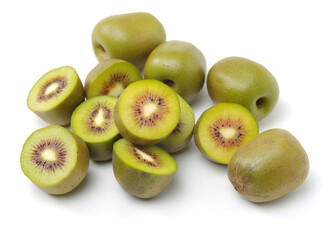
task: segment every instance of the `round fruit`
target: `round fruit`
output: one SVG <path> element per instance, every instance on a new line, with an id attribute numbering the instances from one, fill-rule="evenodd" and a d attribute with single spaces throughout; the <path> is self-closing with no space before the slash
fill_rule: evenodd
<path id="1" fill-rule="evenodd" d="M 271 73 L 263 66 L 251 60 L 239 57 L 231 57 L 220 60 L 209 71 L 207 79 L 207 86 L 208 92 L 212 100 L 217 103 L 221 102 L 234 103 L 240 104 L 248 109 L 258 121 L 259 121 L 266 117 L 274 108 L 278 100 L 279 94 L 279 89 L 277 81 Z"/>
<path id="2" fill-rule="evenodd" d="M 69 66 L 65 66 L 50 71 L 41 77 L 31 89 L 28 96 L 27 103 L 28 108 L 46 122 L 57 125 L 66 125 L 70 123 L 72 113 L 77 106 L 84 101 L 85 97 L 84 89 L 75 69 Z"/>
<path id="3" fill-rule="evenodd" d="M 194 135 L 195 142 L 199 150 L 209 159 L 218 163 L 227 164 L 234 153 L 245 143 L 258 134 L 259 131 L 257 122 L 250 112 L 245 108 L 239 104 L 223 103 L 219 103 L 205 111 L 200 117 L 195 126 Z"/>
<path id="4" fill-rule="evenodd" d="M 89 154 L 87 146 L 82 139 L 75 134 L 64 128 L 59 126 L 49 126 L 38 130 L 31 134 L 24 144 L 22 149 L 20 161 L 22 170 L 29 179 L 40 188 L 46 192 L 57 195 L 68 193 L 74 189 L 85 177 L 89 166 Z"/>
<path id="5" fill-rule="evenodd" d="M 130 84 L 123 92 L 118 100 L 115 109 L 115 123 L 122 136 L 132 142 L 139 145 L 152 145 L 160 142 L 168 136 L 178 124 L 180 116 L 180 110 L 179 101 L 173 90 L 166 85 L 156 80 L 142 80 Z"/>
<path id="6" fill-rule="evenodd" d="M 73 113 L 72 118 L 71 125 L 73 132 L 82 138 L 85 142 L 89 150 L 90 156 L 93 159 L 99 161 L 107 160 L 111 159 L 112 155 L 112 147 L 114 142 L 120 138 L 119 132 L 114 122 L 114 110 L 117 98 L 110 96 L 98 96 L 87 100 L 77 107 Z"/>
<path id="7" fill-rule="evenodd" d="M 297 188 L 304 182 L 309 170 L 309 162 L 307 154 L 301 145 L 295 137 L 287 131 L 280 129 L 272 129 L 262 133 L 255 137 L 245 144 L 234 154 L 229 163 L 228 168 L 228 176 L 235 189 L 247 199 L 254 202 L 267 202 L 281 197 Z"/>
<path id="8" fill-rule="evenodd" d="M 117 59 L 122 59 L 130 62 L 139 68 L 143 67 L 146 60 L 151 51 L 166 39 L 166 33 L 161 23 L 151 14 L 142 12 L 136 12 L 138 13 L 133 13 L 110 16 L 100 21 L 95 27 L 92 34 L 92 42 L 94 51 L 96 56 L 99 61 L 116 58 Z"/>
<path id="9" fill-rule="evenodd" d="M 135 66 L 128 62 L 122 60 L 116 59 L 112 59 L 104 61 L 97 64 L 95 68 L 91 70 L 86 79 L 85 84 L 85 89 L 87 98 L 91 98 L 95 96 L 104 95 L 108 95 L 118 97 L 127 86 L 133 82 L 140 80 L 142 80 L 142 76 L 139 70 Z"/>
<path id="10" fill-rule="evenodd" d="M 170 87 L 188 102 L 193 100 L 203 87 L 205 79 L 206 63 L 205 58 L 201 51 L 192 44 L 187 42 L 179 41 L 168 41 L 161 44 L 151 52 L 147 60 L 144 69 L 144 74 L 145 78 L 160 80 L 161 81 Z"/>
<path id="11" fill-rule="evenodd" d="M 178 167 L 176 161 L 164 150 L 157 146 L 143 147 L 139 147 L 131 143 L 125 139 L 120 139 L 114 144 L 113 159 L 113 169 L 116 179 L 124 190 L 133 195 L 140 198 L 150 198 L 162 192 L 171 181 Z"/>

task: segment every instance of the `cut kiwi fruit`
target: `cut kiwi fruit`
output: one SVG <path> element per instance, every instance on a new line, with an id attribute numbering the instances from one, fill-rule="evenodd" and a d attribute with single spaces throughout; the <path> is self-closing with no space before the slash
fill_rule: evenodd
<path id="1" fill-rule="evenodd" d="M 188 103 L 179 95 L 177 95 L 179 100 L 181 113 L 180 115 L 180 119 L 176 127 L 168 137 L 158 144 L 160 146 L 168 152 L 170 153 L 174 153 L 179 151 L 183 149 L 188 144 L 192 137 L 195 124 L 195 115 L 192 109 Z"/>
<path id="2" fill-rule="evenodd" d="M 118 100 L 115 109 L 115 123 L 120 132 L 121 135 L 133 143 L 140 145 L 151 145 L 159 143 L 169 135 L 178 124 L 180 116 L 180 107 L 178 98 L 175 93 L 171 88 L 159 81 L 155 80 L 142 80 L 130 84 L 123 92 Z"/>
<path id="3" fill-rule="evenodd" d="M 126 61 L 117 59 L 111 59 L 98 63 L 90 72 L 87 76 L 85 82 L 85 89 L 87 98 L 91 98 L 95 96 L 104 95 L 108 95 L 118 97 L 127 86 L 135 81 L 142 80 L 142 76 L 140 71 L 132 64 Z"/>
<path id="4" fill-rule="evenodd" d="M 28 96 L 27 103 L 28 108 L 45 121 L 51 124 L 60 125 L 66 125 L 70 123 L 72 113 L 77 106 L 84 101 L 85 97 L 84 89 L 81 81 L 79 78 L 75 69 L 69 66 L 64 66 L 50 71 L 41 77 L 31 89 Z"/>
<path id="5" fill-rule="evenodd" d="M 241 146 L 259 133 L 258 125 L 252 114 L 244 107 L 238 104 L 228 103 L 219 103 L 206 110 L 200 117 L 195 126 L 194 135 L 195 142 L 199 150 L 209 159 L 217 163 L 228 164 L 231 157 Z"/>
<path id="6" fill-rule="evenodd" d="M 141 198 L 150 198 L 155 196 L 164 190 L 171 181 L 177 170 L 178 166 L 176 162 L 169 153 L 157 146 L 141 147 L 133 144 L 125 139 L 120 139 L 114 144 L 113 155 L 113 169 L 115 177 L 123 189 L 132 195 Z"/>
<path id="7" fill-rule="evenodd" d="M 117 101 L 117 97 L 107 96 L 98 96 L 87 100 L 77 107 L 73 113 L 71 123 L 72 131 L 82 138 L 86 143 L 90 153 L 90 157 L 94 160 L 100 161 L 107 160 L 111 159 L 112 155 L 112 147 L 114 142 L 120 138 L 119 132 L 114 122 L 114 108 Z"/>
<path id="8" fill-rule="evenodd" d="M 84 141 L 79 137 L 65 128 L 60 126 L 47 126 L 32 133 L 25 142 L 22 149 L 20 161 L 22 170 L 29 179 L 41 189 L 48 193 L 58 195 L 67 193 L 73 190 L 85 177 L 89 166 L 89 154 L 88 149 Z"/>

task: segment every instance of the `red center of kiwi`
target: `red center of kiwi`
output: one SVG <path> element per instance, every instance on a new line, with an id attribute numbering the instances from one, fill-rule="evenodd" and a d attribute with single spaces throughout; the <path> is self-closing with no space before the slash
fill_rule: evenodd
<path id="1" fill-rule="evenodd" d="M 210 133 L 213 138 L 218 146 L 226 148 L 228 147 L 235 146 L 239 146 L 247 132 L 243 126 L 243 125 L 240 119 L 236 120 L 230 119 L 231 118 L 225 119 L 221 118 L 213 123 L 210 127 Z M 226 128 L 231 129 L 230 128 L 234 129 L 235 133 L 233 137 L 231 138 L 226 138 L 226 137 L 222 135 L 221 130 L 224 129 L 228 129 Z"/>
<path id="2" fill-rule="evenodd" d="M 88 119 L 88 128 L 94 133 L 101 133 L 107 130 L 111 124 L 112 112 L 107 106 L 101 103 L 98 103 L 93 109 Z M 100 111 L 102 111 L 104 120 L 102 124 L 98 125 L 96 124 L 95 119 L 96 118 Z"/>
<path id="3" fill-rule="evenodd" d="M 125 88 L 129 85 L 129 77 L 127 74 L 119 73 L 115 73 L 111 75 L 109 80 L 104 82 L 99 93 L 99 95 L 108 95 L 113 88 L 118 84 L 122 84 L 124 89 Z"/>
<path id="4" fill-rule="evenodd" d="M 156 155 L 152 153 L 142 149 L 135 145 L 132 145 L 130 149 L 130 151 L 137 161 L 145 164 L 152 167 L 158 167 L 160 164 L 160 162 Z M 150 156 L 153 160 L 154 161 L 150 161 L 144 158 L 136 149 L 138 149 L 142 152 Z"/>
<path id="5" fill-rule="evenodd" d="M 37 100 L 40 101 L 46 101 L 56 96 L 62 92 L 64 88 L 68 85 L 68 82 L 66 77 L 58 76 L 45 83 L 42 88 L 38 96 Z M 56 83 L 58 84 L 57 88 L 55 90 L 48 94 L 46 94 L 47 89 L 53 84 L 57 84 Z"/>
<path id="6" fill-rule="evenodd" d="M 151 127 L 156 125 L 157 121 L 162 119 L 164 114 L 168 112 L 168 108 L 163 98 L 157 95 L 147 92 L 147 93 L 137 98 L 137 99 L 133 107 L 135 119 L 139 126 L 144 126 Z M 149 117 L 145 117 L 143 113 L 143 109 L 144 105 L 150 103 L 156 104 L 157 108 Z"/>
<path id="7" fill-rule="evenodd" d="M 66 159 L 66 155 L 67 153 L 63 143 L 62 143 L 56 139 L 49 139 L 45 140 L 42 140 L 38 145 L 34 146 L 32 155 L 31 156 L 31 160 L 35 165 L 38 168 L 42 171 L 47 170 L 45 171 L 50 171 L 54 172 L 58 169 L 62 169 L 62 168 L 65 164 Z M 54 161 L 48 161 L 42 158 L 42 152 L 47 149 L 50 149 L 56 153 L 56 160 Z"/>

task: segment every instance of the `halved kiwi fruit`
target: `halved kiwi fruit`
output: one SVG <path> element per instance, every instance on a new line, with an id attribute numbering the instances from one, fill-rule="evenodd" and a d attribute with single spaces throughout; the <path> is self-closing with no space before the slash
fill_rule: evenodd
<path id="1" fill-rule="evenodd" d="M 177 95 L 179 100 L 181 113 L 180 115 L 180 119 L 176 127 L 172 132 L 171 134 L 167 136 L 168 137 L 158 144 L 160 146 L 168 152 L 173 153 L 177 152 L 181 150 L 188 144 L 192 137 L 195 124 L 195 115 L 192 109 L 188 103 L 179 95 Z"/>
<path id="2" fill-rule="evenodd" d="M 238 104 L 228 103 L 219 103 L 206 110 L 200 117 L 195 126 L 194 135 L 195 142 L 200 151 L 209 159 L 216 162 L 224 164 L 228 164 L 229 160 L 239 147 L 258 134 L 259 131 L 257 122 L 251 113 L 244 107 Z"/>
<path id="3" fill-rule="evenodd" d="M 157 146 L 141 147 L 133 144 L 125 139 L 120 139 L 114 144 L 113 155 L 113 169 L 116 179 L 124 190 L 133 195 L 140 198 L 150 198 L 157 195 L 164 190 L 171 181 L 178 167 L 176 162 L 169 153 Z"/>
<path id="4" fill-rule="evenodd" d="M 88 147 L 90 153 L 90 157 L 95 160 L 102 160 L 100 161 L 111 159 L 112 155 L 112 147 L 114 142 L 120 138 L 119 132 L 114 122 L 114 108 L 117 101 L 117 97 L 107 96 L 98 96 L 87 100 L 77 107 L 73 113 L 72 118 L 71 125 L 73 132 L 82 138 L 86 143 Z"/>
<path id="5" fill-rule="evenodd" d="M 85 82 L 85 89 L 87 98 L 91 98 L 95 96 L 104 95 L 108 95 L 118 97 L 127 86 L 135 81 L 142 80 L 142 76 L 140 71 L 132 64 L 126 61 L 117 59 L 111 59 L 98 63 L 90 72 L 87 76 Z"/>
<path id="6" fill-rule="evenodd" d="M 45 121 L 51 124 L 60 125 L 66 125 L 70 123 L 72 113 L 77 106 L 84 101 L 85 97 L 84 89 L 75 69 L 69 66 L 64 66 L 50 71 L 41 77 L 31 89 L 28 96 L 27 103 L 28 108 Z"/>
<path id="7" fill-rule="evenodd" d="M 152 145 L 160 142 L 169 135 L 178 124 L 180 116 L 180 107 L 178 98 L 175 93 L 171 88 L 159 81 L 155 80 L 142 80 L 133 83 L 124 90 L 117 102 L 115 109 L 115 123 L 122 136 L 132 142 L 139 145 Z"/>
<path id="8" fill-rule="evenodd" d="M 21 154 L 20 162 L 22 170 L 29 179 L 40 188 L 48 193 L 58 195 L 67 193 L 74 189 L 85 177 L 89 166 L 89 154 L 87 146 L 82 139 L 75 134 L 60 126 L 47 126 L 32 133 L 24 143 Z"/>

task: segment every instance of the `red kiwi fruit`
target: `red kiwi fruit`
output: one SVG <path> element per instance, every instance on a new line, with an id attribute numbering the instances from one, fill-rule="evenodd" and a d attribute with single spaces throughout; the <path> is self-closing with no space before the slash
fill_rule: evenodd
<path id="1" fill-rule="evenodd" d="M 125 139 L 120 139 L 114 144 L 113 155 L 113 170 L 117 180 L 123 189 L 132 195 L 141 198 L 150 198 L 155 196 L 164 190 L 171 181 L 177 170 L 178 166 L 176 162 L 169 153 L 157 146 L 144 147 L 133 144 Z"/>
<path id="2" fill-rule="evenodd" d="M 66 125 L 70 123 L 72 113 L 77 106 L 84 101 L 85 97 L 84 89 L 75 69 L 69 66 L 65 66 L 50 71 L 41 77 L 31 89 L 28 96 L 27 103 L 28 108 L 45 121 L 51 124 L 60 125 Z"/>
<path id="3" fill-rule="evenodd" d="M 29 179 L 41 189 L 48 193 L 58 195 L 67 193 L 73 190 L 85 177 L 89 166 L 89 154 L 88 149 L 84 141 L 74 133 L 60 126 L 47 126 L 32 133 L 25 142 L 22 149 L 20 161 L 22 170 Z"/>
<path id="4" fill-rule="evenodd" d="M 117 98 L 110 96 L 98 96 L 87 100 L 77 107 L 73 113 L 72 118 L 71 125 L 72 131 L 82 138 L 86 143 L 90 153 L 90 157 L 94 160 L 100 161 L 107 160 L 111 159 L 112 155 L 112 147 L 114 142 L 120 138 L 119 132 L 114 122 L 114 108 L 117 101 Z"/>
<path id="5" fill-rule="evenodd" d="M 140 145 L 151 145 L 159 143 L 169 135 L 175 128 L 179 122 L 180 114 L 180 107 L 178 98 L 174 91 L 169 87 L 161 82 L 156 80 L 142 80 L 130 84 L 123 92 L 118 100 L 115 109 L 115 123 L 122 136 L 133 143 Z"/>
<path id="6" fill-rule="evenodd" d="M 194 135 L 195 142 L 199 150 L 209 159 L 217 163 L 228 164 L 230 159 L 235 152 L 245 143 L 258 134 L 259 131 L 257 122 L 251 113 L 244 107 L 238 104 L 228 103 L 219 103 L 206 110 L 200 117 L 195 126 Z"/>

